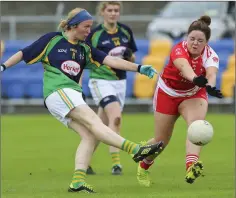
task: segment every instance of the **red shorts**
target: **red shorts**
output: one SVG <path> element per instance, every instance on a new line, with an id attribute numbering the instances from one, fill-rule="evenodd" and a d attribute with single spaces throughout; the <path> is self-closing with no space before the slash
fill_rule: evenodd
<path id="1" fill-rule="evenodd" d="M 154 97 L 153 103 L 154 111 L 159 112 L 165 114 L 174 115 L 178 115 L 178 106 L 185 100 L 196 98 L 202 98 L 208 101 L 208 97 L 205 88 L 200 89 L 195 95 L 188 97 L 175 97 L 171 96 L 164 92 L 161 88 L 156 88 L 159 90 L 156 90 Z"/>

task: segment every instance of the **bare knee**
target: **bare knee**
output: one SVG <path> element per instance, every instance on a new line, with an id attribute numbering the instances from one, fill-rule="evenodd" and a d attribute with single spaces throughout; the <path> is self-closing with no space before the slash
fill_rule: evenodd
<path id="1" fill-rule="evenodd" d="M 101 123 L 102 125 L 102 120 L 95 114 L 94 114 L 90 116 L 88 115 L 86 115 L 83 117 L 82 118 L 80 121 L 84 126 L 86 126 L 87 129 L 91 131 L 92 130 Z"/>
<path id="2" fill-rule="evenodd" d="M 180 105 L 179 108 L 179 112 L 182 116 L 188 125 L 189 125 L 193 122 L 197 120 L 204 120 L 207 112 L 208 105 L 206 101 L 207 100 L 205 100 L 201 98 L 194 98 L 196 99 L 191 99 L 183 101 Z"/>
<path id="3" fill-rule="evenodd" d="M 117 115 L 118 116 L 115 116 L 109 117 L 108 126 L 110 128 L 114 131 L 119 134 L 121 122 L 121 117 Z"/>
<path id="4" fill-rule="evenodd" d="M 86 126 L 89 131 L 93 132 L 97 129 L 95 128 L 101 127 L 101 125 L 102 125 L 106 126 L 101 122 L 103 121 L 99 118 L 93 118 L 95 119 L 91 119 L 86 122 Z"/>
<path id="5" fill-rule="evenodd" d="M 118 116 L 114 118 L 114 125 L 117 127 L 119 127 L 121 123 L 121 118 L 122 117 Z"/>

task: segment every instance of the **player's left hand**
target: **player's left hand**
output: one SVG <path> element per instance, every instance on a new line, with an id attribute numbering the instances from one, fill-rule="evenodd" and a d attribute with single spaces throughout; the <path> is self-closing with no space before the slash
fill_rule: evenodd
<path id="1" fill-rule="evenodd" d="M 154 77 L 155 74 L 157 74 L 156 68 L 155 70 L 151 65 L 139 65 L 138 68 L 138 72 L 141 74 L 148 76 L 150 79 Z"/>
<path id="2" fill-rule="evenodd" d="M 223 98 L 223 96 L 220 90 L 216 89 L 216 87 L 212 87 L 209 85 L 207 85 L 206 88 L 208 94 L 214 97 L 221 98 Z"/>

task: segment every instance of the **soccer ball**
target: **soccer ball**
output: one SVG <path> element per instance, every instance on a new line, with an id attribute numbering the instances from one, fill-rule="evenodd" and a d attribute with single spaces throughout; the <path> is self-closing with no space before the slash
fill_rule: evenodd
<path id="1" fill-rule="evenodd" d="M 197 120 L 190 124 L 190 125 L 188 128 L 187 135 L 188 139 L 194 144 L 200 146 L 202 146 L 208 144 L 212 139 L 214 133 L 213 128 L 211 124 L 205 120 Z"/>

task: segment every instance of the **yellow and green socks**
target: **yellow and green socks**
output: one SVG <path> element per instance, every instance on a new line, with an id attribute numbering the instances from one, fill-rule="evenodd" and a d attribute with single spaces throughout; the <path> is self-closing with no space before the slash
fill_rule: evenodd
<path id="1" fill-rule="evenodd" d="M 123 144 L 122 145 L 121 149 L 129 153 L 130 154 L 136 154 L 140 148 L 141 147 L 137 144 L 128 140 L 124 140 Z"/>
<path id="2" fill-rule="evenodd" d="M 86 170 L 78 169 L 76 170 L 75 171 L 72 179 L 71 186 L 71 187 L 76 188 L 78 188 L 85 183 Z"/>
<path id="3" fill-rule="evenodd" d="M 114 167 L 116 165 L 120 165 L 120 153 L 118 152 L 113 152 L 111 153 L 112 161 L 112 167 Z"/>

